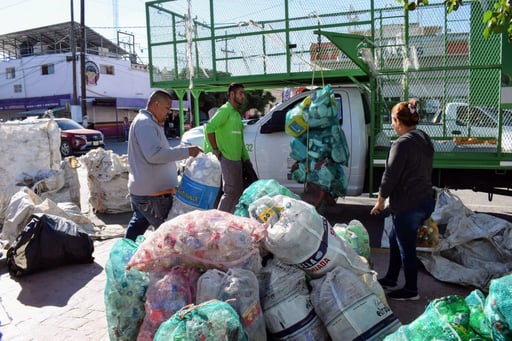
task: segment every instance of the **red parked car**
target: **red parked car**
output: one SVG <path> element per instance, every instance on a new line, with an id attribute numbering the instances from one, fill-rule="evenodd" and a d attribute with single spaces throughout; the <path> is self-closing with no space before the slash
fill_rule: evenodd
<path id="1" fill-rule="evenodd" d="M 60 151 L 63 157 L 74 155 L 82 155 L 93 149 L 101 147 L 104 148 L 104 136 L 101 131 L 85 128 L 75 121 L 71 119 L 63 118 L 55 118 L 55 121 L 58 125 L 61 131 L 61 142 Z"/>

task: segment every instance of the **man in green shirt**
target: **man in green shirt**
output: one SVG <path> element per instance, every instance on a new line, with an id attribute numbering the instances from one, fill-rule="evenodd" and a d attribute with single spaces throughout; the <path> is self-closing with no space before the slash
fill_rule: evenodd
<path id="1" fill-rule="evenodd" d="M 223 188 L 222 186 L 223 194 L 218 205 L 218 209 L 225 212 L 234 213 L 235 207 L 244 191 L 242 171 L 244 161 L 250 163 L 249 155 L 245 146 L 243 133 L 244 127 L 239 110 L 245 99 L 244 85 L 237 83 L 233 83 L 229 86 L 228 93 L 228 101 L 218 109 L 206 126 L 205 131 L 206 138 L 204 148 L 206 152 L 212 151 L 220 161 L 222 174 Z"/>

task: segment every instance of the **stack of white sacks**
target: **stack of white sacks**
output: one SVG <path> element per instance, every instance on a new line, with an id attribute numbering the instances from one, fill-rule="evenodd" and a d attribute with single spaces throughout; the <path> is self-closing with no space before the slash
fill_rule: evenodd
<path id="1" fill-rule="evenodd" d="M 126 266 L 127 271 L 147 271 L 150 276 L 145 302 L 146 315 L 138 336 L 139 340 L 151 339 L 156 333 L 158 325 L 168 319 L 186 304 L 198 304 L 213 299 L 227 301 L 237 312 L 248 340 L 351 340 L 357 338 L 368 340 L 379 340 L 399 329 L 400 323 L 387 304 L 384 293 L 366 259 L 356 253 L 349 243 L 336 233 L 328 221 L 318 213 L 313 206 L 299 199 L 280 194 L 258 196 L 255 192 L 255 199 L 248 207 L 249 217 L 238 216 L 212 209 L 190 211 L 179 215 L 165 222 L 142 241 L 126 264 L 117 264 L 120 268 Z M 173 288 L 173 294 L 157 295 L 152 294 L 166 276 L 175 277 L 164 287 Z M 107 309 L 110 313 L 109 329 L 119 331 L 114 319 L 106 298 Z M 250 192 L 252 186 L 258 187 L 263 182 L 275 180 L 259 180 L 245 190 Z M 282 193 L 282 189 L 276 189 L 273 193 Z"/>
<path id="2" fill-rule="evenodd" d="M 110 150 L 105 150 L 101 148 L 90 150 L 87 154 L 80 157 L 80 161 L 87 168 L 87 177 L 89 192 L 89 203 L 94 213 L 107 213 L 114 214 L 128 212 L 132 211 L 127 185 L 129 173 L 128 166 L 128 158 L 127 154 L 119 155 Z"/>

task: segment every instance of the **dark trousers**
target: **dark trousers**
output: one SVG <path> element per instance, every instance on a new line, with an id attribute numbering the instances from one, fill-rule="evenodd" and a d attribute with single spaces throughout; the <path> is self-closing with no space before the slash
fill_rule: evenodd
<path id="1" fill-rule="evenodd" d="M 222 180 L 223 184 L 222 188 L 223 194 L 218 205 L 218 209 L 225 212 L 234 213 L 237 204 L 244 190 L 242 172 L 242 161 L 240 160 L 235 161 L 227 159 L 221 156 L 220 160 L 222 173 Z"/>
<path id="2" fill-rule="evenodd" d="M 135 241 L 138 236 L 144 234 L 149 226 L 151 225 L 156 229 L 166 220 L 173 203 L 173 198 L 172 194 L 165 194 L 167 195 L 155 196 L 142 196 L 130 195 L 131 205 L 134 212 L 127 228 L 125 238 L 127 238 Z"/>
<path id="3" fill-rule="evenodd" d="M 434 199 L 429 196 L 422 200 L 415 208 L 396 214 L 392 214 L 393 222 L 393 226 L 389 235 L 390 250 L 390 254 L 387 273 L 385 277 L 389 280 L 396 282 L 398 278 L 400 270 L 403 264 L 404 272 L 405 284 L 404 288 L 413 291 L 417 291 L 417 286 L 418 262 L 416 252 L 417 231 L 420 225 L 430 216 L 434 209 Z"/>

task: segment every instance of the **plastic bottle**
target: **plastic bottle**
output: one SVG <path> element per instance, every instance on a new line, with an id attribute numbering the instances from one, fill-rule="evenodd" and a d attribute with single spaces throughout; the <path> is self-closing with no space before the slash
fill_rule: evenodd
<path id="1" fill-rule="evenodd" d="M 286 133 L 295 138 L 300 136 L 305 133 L 308 127 L 308 124 L 305 119 L 305 114 L 307 115 L 308 109 L 311 103 L 311 97 L 307 96 L 302 102 L 291 110 L 286 114 L 286 118 L 285 129 Z"/>

